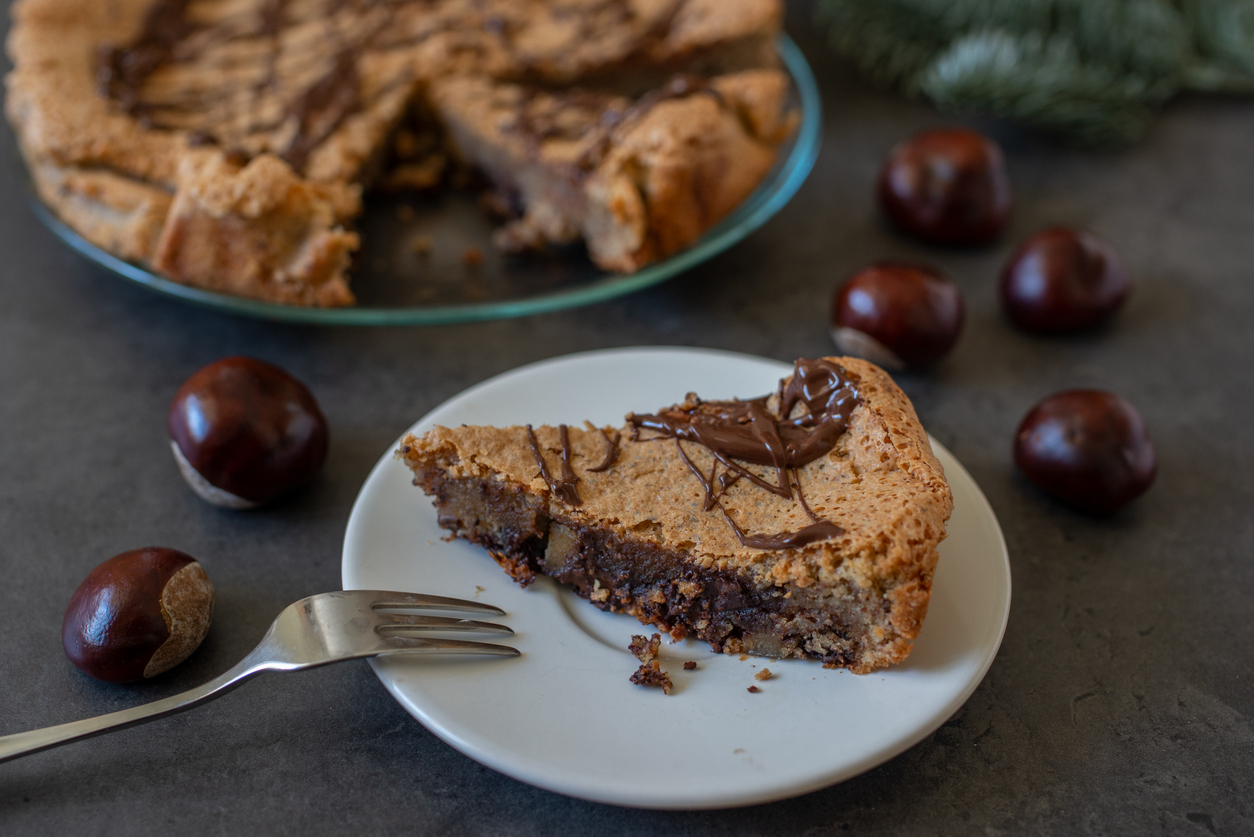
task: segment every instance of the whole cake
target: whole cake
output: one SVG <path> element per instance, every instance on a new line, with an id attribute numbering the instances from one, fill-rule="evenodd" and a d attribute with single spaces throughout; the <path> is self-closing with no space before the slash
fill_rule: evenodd
<path id="1" fill-rule="evenodd" d="M 353 303 L 348 276 L 363 188 L 424 189 L 442 184 L 451 166 L 485 173 L 510 216 L 496 242 L 510 251 L 584 239 L 593 262 L 608 270 L 631 271 L 687 246 L 745 199 L 763 178 L 794 123 L 787 104 L 788 84 L 773 49 L 782 16 L 777 0 L 113 0 L 17 0 L 12 7 L 7 109 L 40 197 L 67 223 L 95 245 L 189 285 L 288 304 L 334 306 Z"/>
<path id="2" fill-rule="evenodd" d="M 525 586 L 541 573 L 554 577 L 600 608 L 630 613 L 678 638 L 692 634 L 724 652 L 815 659 L 862 674 L 906 659 L 926 614 L 939 545 L 952 508 L 951 492 L 910 402 L 884 371 L 865 361 L 845 357 L 799 360 L 774 394 L 751 400 L 705 401 L 691 393 L 680 403 L 652 414 L 629 414 L 623 427 L 436 427 L 420 438 L 408 434 L 397 452 L 435 503 L 442 528 L 485 547 L 509 574 Z"/>

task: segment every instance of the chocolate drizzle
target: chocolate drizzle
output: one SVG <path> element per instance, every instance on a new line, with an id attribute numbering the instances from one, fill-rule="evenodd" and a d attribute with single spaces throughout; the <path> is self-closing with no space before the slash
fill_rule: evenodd
<path id="1" fill-rule="evenodd" d="M 434 36 L 451 36 L 451 49 L 463 56 L 504 51 L 514 68 L 506 75 L 541 82 L 564 78 L 568 48 L 541 55 L 528 55 L 526 33 L 546 19 L 502 0 L 480 0 L 462 5 L 435 0 L 262 0 L 240 3 L 194 3 L 189 0 L 154 0 L 134 41 L 101 47 L 96 66 L 100 91 L 146 127 L 188 131 L 195 145 L 216 144 L 253 155 L 269 151 L 303 172 L 312 153 L 350 117 L 371 105 L 369 101 L 415 80 L 407 69 L 391 80 L 364 90 L 361 64 L 371 56 L 411 50 Z M 682 3 L 677 0 L 644 16 L 627 0 L 602 0 L 578 4 L 555 4 L 547 12 L 558 23 L 573 17 L 578 25 L 568 49 L 588 49 L 606 33 L 632 33 L 626 41 L 608 34 L 603 43 L 620 45 L 593 65 L 602 82 L 614 86 L 613 70 L 647 54 L 667 35 Z M 598 158 L 613 127 L 638 117 L 662 99 L 696 93 L 694 83 L 674 81 L 630 106 L 608 108 L 604 119 L 592 100 L 612 97 L 593 93 L 582 94 L 591 125 L 576 130 L 577 136 L 595 130 L 589 159 Z M 538 113 L 534 129 L 538 137 L 568 135 L 570 128 Z M 199 82 L 199 78 L 223 79 L 209 87 Z M 321 30 L 310 38 L 311 24 Z M 201 66 L 209 76 L 195 75 Z"/>
<path id="2" fill-rule="evenodd" d="M 538 157 L 543 143 L 554 139 L 582 143 L 584 149 L 570 162 L 577 174 L 585 174 L 600 164 L 612 146 L 615 136 L 642 120 L 663 101 L 707 94 L 724 107 L 726 103 L 721 93 L 702 77 L 677 72 L 662 86 L 647 93 L 632 102 L 610 92 L 587 89 L 552 90 L 536 85 L 519 86 L 520 98 L 517 118 L 507 127 L 527 142 L 531 156 Z"/>
<path id="3" fill-rule="evenodd" d="M 617 459 L 620 447 L 620 434 L 616 432 L 612 434 L 602 428 L 600 431 L 605 439 L 607 448 L 602 462 L 596 466 L 586 469 L 591 472 L 603 472 L 609 469 Z"/>
<path id="4" fill-rule="evenodd" d="M 604 32 L 633 33 L 627 41 L 603 54 L 605 65 L 602 69 L 621 70 L 644 58 L 666 38 L 685 0 L 671 0 L 667 7 L 651 10 L 651 14 L 642 15 L 639 3 L 626 0 L 584 0 L 577 3 L 550 3 L 545 12 L 558 24 L 575 22 L 574 31 L 557 50 L 563 54 L 599 40 Z M 563 75 L 562 67 L 552 56 L 529 55 L 528 50 L 517 43 L 517 36 L 527 13 L 525 9 L 516 9 L 501 3 L 498 9 L 506 15 L 492 13 L 483 18 L 482 26 L 485 32 L 495 37 L 502 48 L 512 55 L 519 68 L 518 75 L 523 78 L 544 79 Z"/>
<path id="5" fill-rule="evenodd" d="M 562 477 L 560 482 L 561 486 L 559 493 L 563 495 L 563 499 L 572 505 L 581 505 L 581 500 L 574 485 L 578 482 L 578 477 L 574 474 L 571 464 L 571 448 L 568 427 L 562 423 L 559 427 L 559 435 L 561 446 Z M 568 485 L 570 492 L 565 492 Z"/>
<path id="6" fill-rule="evenodd" d="M 839 536 L 844 529 L 815 515 L 802 494 L 798 469 L 830 452 L 843 434 L 861 398 L 842 367 L 825 359 L 796 361 L 794 375 L 780 384 L 775 412 L 771 412 L 769 395 L 755 399 L 705 402 L 691 395 L 684 405 L 653 415 L 628 415 L 635 440 L 642 429 L 655 432 L 653 439 L 674 438 L 680 456 L 705 489 L 704 510 L 718 508 L 743 545 L 760 549 L 780 549 L 799 546 Z M 786 499 L 796 499 L 813 522 L 798 531 L 773 534 L 746 534 L 727 512 L 720 499 L 741 479 Z M 709 474 L 702 472 L 683 447 L 685 441 L 707 448 L 713 458 Z M 755 474 L 741 463 L 772 466 L 778 479 L 773 483 Z"/>
<path id="7" fill-rule="evenodd" d="M 526 426 L 531 451 L 540 470 L 540 474 L 554 494 L 569 505 L 576 506 L 583 505 L 576 486 L 579 481 L 571 466 L 571 449 L 568 427 L 563 424 L 558 427 L 561 446 L 562 477 L 558 480 L 553 477 L 545 461 L 537 439 L 531 424 Z"/>
<path id="8" fill-rule="evenodd" d="M 343 120 L 360 106 L 359 82 L 356 57 L 353 50 L 345 49 L 337 57 L 331 70 L 295 100 L 289 108 L 289 113 L 296 121 L 296 132 L 283 156 L 295 170 L 303 170 L 311 152 L 319 145 L 340 125 Z"/>
<path id="9" fill-rule="evenodd" d="M 103 94 L 117 101 L 129 114 L 138 115 L 141 108 L 140 90 L 147 78 L 159 67 L 171 61 L 178 45 L 195 31 L 195 26 L 187 19 L 186 10 L 189 0 L 160 0 L 147 11 L 140 37 L 128 48 L 105 46 L 100 49 L 97 64 L 97 80 Z"/>
<path id="10" fill-rule="evenodd" d="M 676 74 L 661 88 L 647 93 L 622 112 L 611 110 L 604 112 L 595 127 L 597 132 L 588 148 L 580 156 L 576 163 L 581 169 L 590 170 L 599 164 L 609 151 L 615 134 L 642 119 L 659 104 L 668 100 L 702 94 L 711 96 L 721 106 L 726 105 L 723 96 L 703 78 L 688 74 Z"/>
<path id="11" fill-rule="evenodd" d="M 239 8 L 223 4 L 217 18 L 191 13 L 189 0 L 156 0 L 137 38 L 130 45 L 102 47 L 96 66 L 100 92 L 118 103 L 122 110 L 148 127 L 188 130 L 191 145 L 219 144 L 234 147 L 246 142 L 250 154 L 271 151 L 286 160 L 296 170 L 303 171 L 311 153 L 364 104 L 358 64 L 364 55 L 390 34 L 397 8 L 426 5 L 428 0 L 324 0 L 310 9 L 288 10 L 288 0 L 264 0 Z M 178 76 L 187 74 L 185 66 L 199 63 L 240 80 L 239 85 L 223 84 L 210 88 L 172 84 L 155 76 L 168 67 Z M 300 55 L 285 53 L 283 33 L 290 27 L 305 25 L 319 19 L 325 28 L 324 49 Z M 397 48 L 418 42 L 445 29 L 437 25 L 415 34 Z M 298 78 L 279 78 L 279 65 L 287 66 Z M 239 55 L 257 56 L 255 67 L 240 62 Z"/>

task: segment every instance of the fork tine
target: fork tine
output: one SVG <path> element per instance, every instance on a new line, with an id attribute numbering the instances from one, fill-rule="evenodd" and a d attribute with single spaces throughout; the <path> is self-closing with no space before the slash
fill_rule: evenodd
<path id="1" fill-rule="evenodd" d="M 433 595 L 387 591 L 374 591 L 378 598 L 371 603 L 374 610 L 421 609 L 436 609 L 470 611 L 499 615 L 505 615 L 505 611 L 492 605 L 467 600 Z"/>
<path id="2" fill-rule="evenodd" d="M 457 654 L 511 656 L 521 656 L 521 652 L 512 647 L 494 644 L 462 640 L 397 636 L 386 636 L 387 642 L 394 650 L 386 653 L 441 654 Z"/>
<path id="3" fill-rule="evenodd" d="M 375 630 L 381 634 L 392 635 L 405 635 L 415 632 L 438 630 L 463 631 L 481 631 L 506 634 L 515 633 L 512 629 L 504 625 L 460 618 L 422 615 L 389 615 L 386 621 L 376 626 Z"/>

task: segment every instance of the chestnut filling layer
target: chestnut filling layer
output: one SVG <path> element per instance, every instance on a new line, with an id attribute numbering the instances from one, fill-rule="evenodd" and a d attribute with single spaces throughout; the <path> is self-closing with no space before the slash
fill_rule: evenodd
<path id="1" fill-rule="evenodd" d="M 876 638 L 889 606 L 881 592 L 849 584 L 837 589 L 761 586 L 734 572 L 707 569 L 688 563 L 681 552 L 548 516 L 546 502 L 520 489 L 471 478 L 451 478 L 435 468 L 426 468 L 416 481 L 436 500 L 439 525 L 459 537 L 485 547 L 505 570 L 524 587 L 542 573 L 566 584 L 601 609 L 627 613 L 678 638 L 694 634 L 719 652 L 819 659 L 828 667 L 856 667 L 861 659 L 891 637 Z"/>

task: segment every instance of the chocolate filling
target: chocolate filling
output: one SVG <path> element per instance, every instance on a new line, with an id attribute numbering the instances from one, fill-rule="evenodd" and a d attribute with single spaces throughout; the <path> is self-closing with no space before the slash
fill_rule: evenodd
<path id="1" fill-rule="evenodd" d="M 524 587 L 539 574 L 548 574 L 603 610 L 628 613 L 679 638 L 690 634 L 708 642 L 715 651 L 818 659 L 833 667 L 848 667 L 863 657 L 888 605 L 880 592 L 847 584 L 837 589 L 761 586 L 733 571 L 699 567 L 685 560 L 685 554 L 642 540 L 592 528 L 549 514 L 545 500 L 516 488 L 472 478 L 452 478 L 436 467 L 421 472 L 417 481 L 435 500 L 441 526 L 459 537 L 487 548 L 500 565 Z"/>

